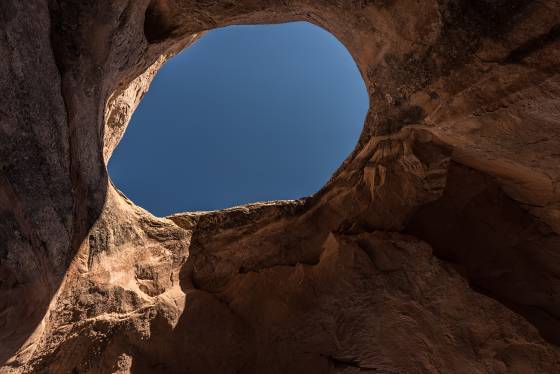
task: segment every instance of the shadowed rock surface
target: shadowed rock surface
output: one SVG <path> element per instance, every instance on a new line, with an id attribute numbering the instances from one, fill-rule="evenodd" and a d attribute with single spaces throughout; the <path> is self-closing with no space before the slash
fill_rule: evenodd
<path id="1" fill-rule="evenodd" d="M 560 370 L 560 1 L 450 0 L 235 1 L 149 0 L 4 0 L 0 2 L 0 336 L 0 373 L 556 373 Z M 343 42 L 356 61 L 369 91 L 371 106 L 359 144 L 323 189 L 307 199 L 254 204 L 215 212 L 194 212 L 159 219 L 133 204 L 110 184 L 105 165 L 159 66 L 210 29 L 233 24 L 275 23 L 299 20 L 324 27 Z"/>

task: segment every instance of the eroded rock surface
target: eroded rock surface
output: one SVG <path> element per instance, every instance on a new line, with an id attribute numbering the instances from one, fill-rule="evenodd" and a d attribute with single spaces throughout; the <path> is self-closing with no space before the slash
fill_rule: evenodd
<path id="1" fill-rule="evenodd" d="M 267 1 L 121 0 L 3 0 L 0 4 L 0 286 L 0 373 L 21 373 L 559 373 L 560 364 L 560 2 L 516 0 Z M 287 22 L 305 20 L 329 30 L 344 43 L 357 62 L 369 92 L 371 105 L 358 146 L 322 190 L 303 200 L 261 203 L 214 212 L 197 212 L 158 218 L 129 202 L 110 182 L 105 166 L 156 71 L 164 62 L 212 28 L 235 24 Z"/>

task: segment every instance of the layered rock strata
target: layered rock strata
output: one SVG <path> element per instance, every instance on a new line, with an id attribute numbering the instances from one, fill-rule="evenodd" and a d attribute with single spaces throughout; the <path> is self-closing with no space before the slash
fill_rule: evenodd
<path id="1" fill-rule="evenodd" d="M 1 373 L 560 373 L 560 2 L 516 0 L 341 0 L 241 1 L 150 0 L 3 0 L 0 4 L 0 358 Z M 212 28 L 234 25 L 296 21 L 314 22 L 340 39 L 354 57 L 368 89 L 371 106 L 358 145 L 324 188 L 303 200 L 261 203 L 214 212 L 195 212 L 159 219 L 133 204 L 111 184 L 105 165 L 160 65 Z"/>

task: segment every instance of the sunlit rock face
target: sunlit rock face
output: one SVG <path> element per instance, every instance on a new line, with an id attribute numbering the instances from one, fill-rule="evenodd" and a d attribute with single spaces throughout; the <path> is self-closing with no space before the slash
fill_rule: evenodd
<path id="1" fill-rule="evenodd" d="M 560 65 L 560 4 L 555 1 L 448 0 L 406 1 L 197 1 L 179 0 L 33 1 L 5 0 L 0 3 L 0 133 L 0 360 L 2 373 L 361 373 L 560 373 L 559 323 L 560 311 Z M 257 204 L 215 212 L 186 213 L 160 219 L 134 205 L 111 185 L 105 166 L 156 71 L 168 59 L 197 39 L 206 30 L 232 24 L 271 23 L 306 20 L 327 29 L 343 42 L 356 61 L 369 91 L 371 106 L 359 143 L 325 187 L 308 199 Z"/>

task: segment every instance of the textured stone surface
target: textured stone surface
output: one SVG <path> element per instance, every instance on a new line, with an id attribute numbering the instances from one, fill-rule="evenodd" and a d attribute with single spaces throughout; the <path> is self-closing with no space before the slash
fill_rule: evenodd
<path id="1" fill-rule="evenodd" d="M 560 364 L 560 1 L 432 0 L 253 1 L 137 0 L 4 0 L 0 2 L 0 244 L 0 373 L 359 373 L 559 373 Z M 196 40 L 206 30 L 232 24 L 266 23 L 305 20 L 327 29 L 342 41 L 356 60 L 369 92 L 371 105 L 358 146 L 322 190 L 304 200 L 262 203 L 215 212 L 186 213 L 160 219 L 135 206 L 111 185 L 105 165 L 157 69 L 170 57 Z"/>

